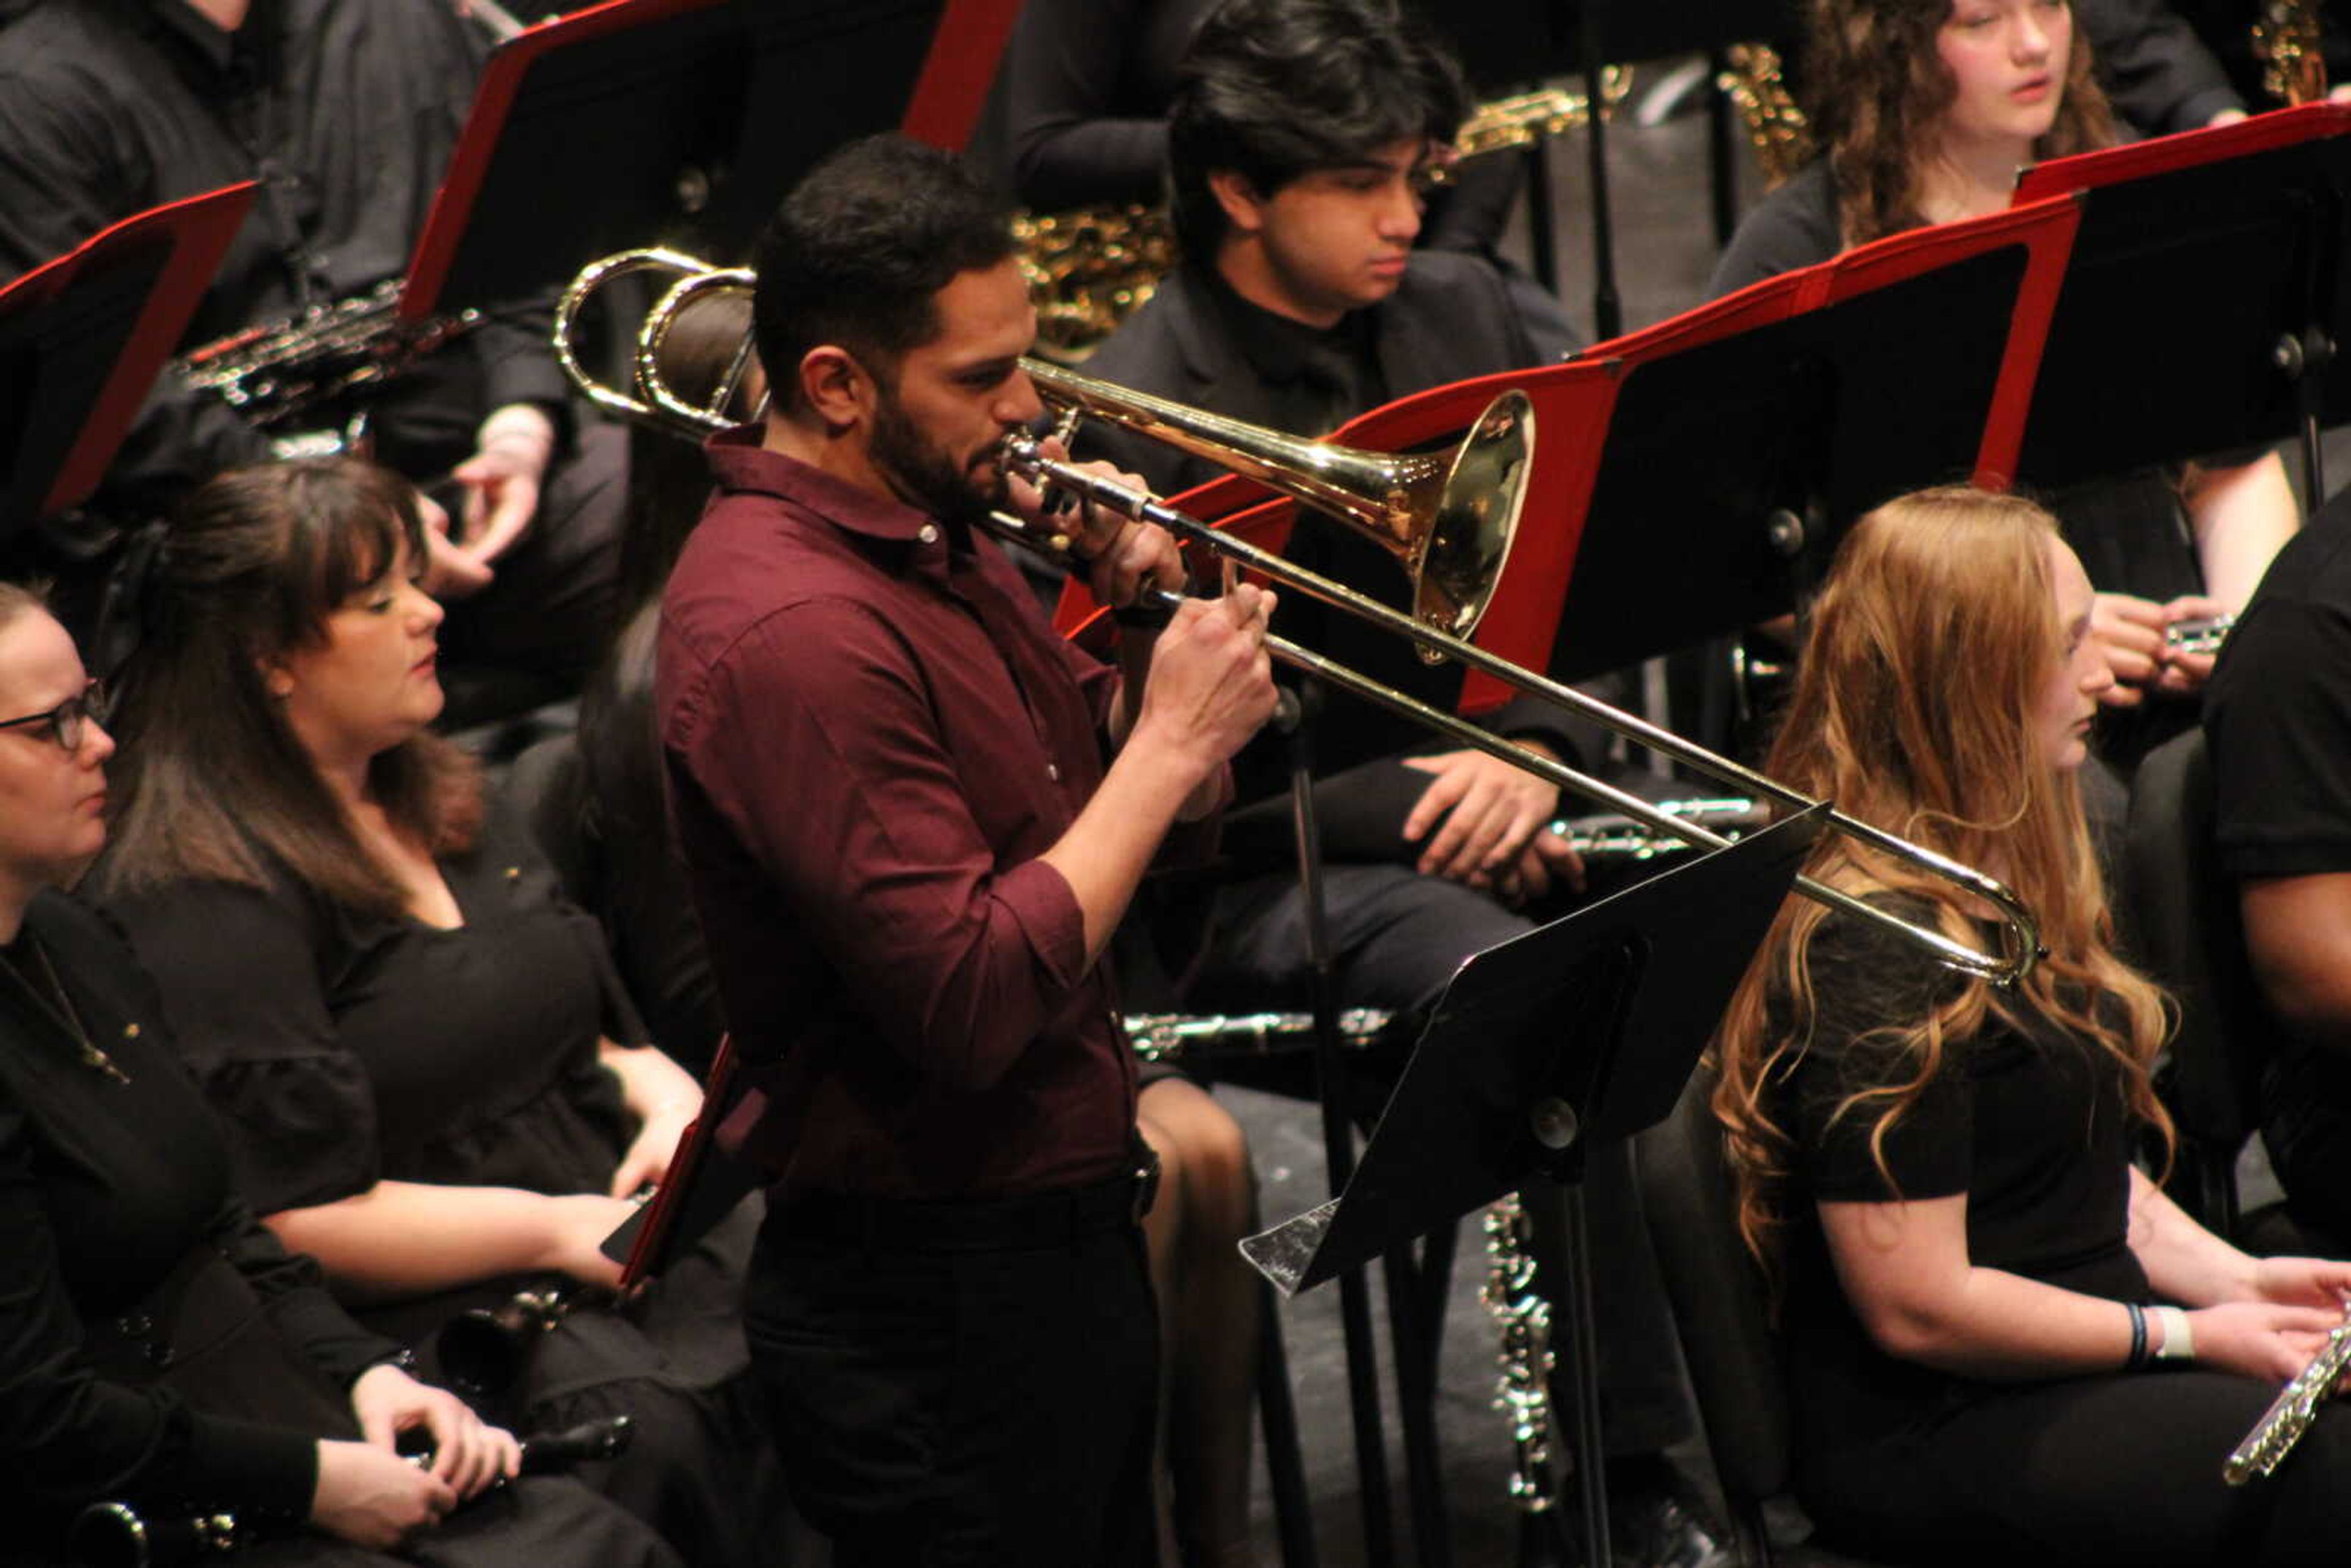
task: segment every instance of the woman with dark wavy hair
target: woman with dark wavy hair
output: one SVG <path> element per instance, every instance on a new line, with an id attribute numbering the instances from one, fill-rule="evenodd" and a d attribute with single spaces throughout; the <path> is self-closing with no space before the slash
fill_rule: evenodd
<path id="1" fill-rule="evenodd" d="M 2276 1477 L 2241 1490 L 2222 1484 L 2221 1462 L 2343 1316 L 2351 1265 L 2308 1259 L 2252 1259 L 2199 1228 L 2131 1163 L 2140 1131 L 2170 1135 L 2148 1073 L 2168 1027 L 2166 998 L 2119 958 L 2075 784 L 2096 699 L 2113 678 L 2089 638 L 2091 588 L 2048 514 L 2025 500 L 1952 487 L 1899 498 L 1865 517 L 1843 544 L 1815 611 L 1792 706 L 1768 767 L 1787 783 L 2010 883 L 2039 917 L 2048 956 L 2011 991 L 1938 967 L 1877 927 L 1795 899 L 1783 907 L 1722 1023 L 1717 1091 L 1746 1239 L 1774 1282 L 1789 1363 L 1803 1507 L 1840 1546 L 1907 1563 L 2311 1563 L 2338 1562 L 2351 1529 L 2351 1416 L 2330 1406 Z M 1823 881 L 1970 940 L 1980 940 L 1991 913 L 1961 892 L 1841 838 L 1823 841 L 1807 870 Z"/>
<path id="2" fill-rule="evenodd" d="M 1748 214 L 1715 271 L 1708 293 L 1719 295 L 1907 229 L 1990 214 L 2006 207 L 2023 165 L 2107 146 L 2119 139 L 2114 117 L 2094 77 L 2090 48 L 2067 0 L 1810 0 L 1806 105 L 1821 155 Z M 2098 591 L 2094 631 L 2117 678 L 2100 729 L 2097 754 L 2127 774 L 2146 750 L 2194 721 L 2193 697 L 2210 673 L 2211 655 L 2170 647 L 2165 632 L 2178 622 L 2241 612 L 2269 561 L 2299 524 L 2296 500 L 2275 454 L 2236 452 L 2180 468 L 2108 476 L 2048 498 Z"/>
<path id="3" fill-rule="evenodd" d="M 781 1490 L 749 1401 L 737 1293 L 756 1212 L 742 1209 L 625 1307 L 611 1298 L 621 1270 L 601 1245 L 633 1211 L 629 1197 L 658 1178 L 702 1100 L 698 1084 L 651 1043 L 612 974 L 594 920 L 568 903 L 513 813 L 487 809 L 473 761 L 429 728 L 444 706 L 436 668 L 441 608 L 417 583 L 426 554 L 411 490 L 386 470 L 340 458 L 231 470 L 193 493 L 165 545 L 148 634 L 125 682 L 112 843 L 95 886 L 157 978 L 185 1055 L 226 1132 L 240 1184 L 277 1236 L 316 1257 L 372 1328 L 427 1348 L 457 1312 L 560 1286 L 573 1309 L 530 1345 L 497 1402 L 538 1427 L 625 1413 L 637 1424 L 631 1448 L 594 1476 L 601 1490 L 652 1524 L 697 1564 L 769 1563 Z"/>
<path id="4" fill-rule="evenodd" d="M 486 1427 L 454 1396 L 412 1379 L 394 1343 L 360 1329 L 326 1294 L 313 1262 L 285 1251 L 233 1190 L 228 1146 L 178 1061 L 157 991 L 111 925 L 65 892 L 106 841 L 108 705 L 66 632 L 25 589 L 0 581 L 0 1471 L 10 1505 L 0 1557 L 12 1563 L 66 1562 L 77 1517 L 103 1499 L 143 1518 L 159 1561 L 191 1518 L 227 1515 L 253 1544 L 234 1560 L 258 1568 L 524 1568 L 559 1561 L 597 1568 L 675 1568 L 652 1534 L 569 1481 L 521 1479 L 497 1505 L 465 1506 L 513 1471 L 519 1455 L 507 1433 Z M 394 1451 L 402 1436 L 427 1438 L 435 1458 L 422 1469 Z M 126 1535 L 106 1530 L 100 1542 L 129 1548 Z"/>

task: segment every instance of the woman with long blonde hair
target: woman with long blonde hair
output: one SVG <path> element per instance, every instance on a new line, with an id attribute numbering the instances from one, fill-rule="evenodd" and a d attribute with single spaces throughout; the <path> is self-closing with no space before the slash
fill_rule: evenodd
<path id="1" fill-rule="evenodd" d="M 1792 900 L 1779 917 L 1723 1021 L 1717 1090 L 1746 1239 L 1773 1281 L 1788 1351 L 1804 1507 L 1839 1542 L 1907 1561 L 2179 1563 L 2335 1562 L 2351 1532 L 2351 1423 L 2330 1408 L 2277 1478 L 2244 1491 L 2224 1488 L 2220 1462 L 2342 1317 L 2351 1265 L 2304 1259 L 2253 1260 L 2200 1228 L 2130 1162 L 2141 1134 L 2170 1134 L 2148 1074 L 2168 1027 L 2165 998 L 2119 958 L 2074 780 L 2097 700 L 2114 677 L 2089 636 L 2092 590 L 2048 513 L 2022 499 L 1949 487 L 1899 498 L 1863 518 L 1843 545 L 1814 612 L 1796 691 L 1769 768 L 1779 779 L 2009 882 L 2038 915 L 2048 956 L 2011 992 L 1937 967 L 1876 927 Z M 1816 851 L 1813 875 L 1960 936 L 1983 928 L 1990 914 L 1962 893 L 1837 839 Z"/>

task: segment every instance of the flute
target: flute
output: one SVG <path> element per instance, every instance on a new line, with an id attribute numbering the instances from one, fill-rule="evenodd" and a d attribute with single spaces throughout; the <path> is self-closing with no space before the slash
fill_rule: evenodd
<path id="1" fill-rule="evenodd" d="M 2272 1474 L 2299 1440 L 2351 1363 L 2351 1320 L 2333 1330 L 2322 1349 L 2284 1387 L 2224 1464 L 2223 1478 L 2229 1486 L 2241 1486 L 2254 1477 Z"/>

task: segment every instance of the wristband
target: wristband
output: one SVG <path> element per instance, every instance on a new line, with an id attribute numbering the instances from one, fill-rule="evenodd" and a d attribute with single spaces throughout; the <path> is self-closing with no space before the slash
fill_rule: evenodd
<path id="1" fill-rule="evenodd" d="M 2126 1370 L 2137 1370 L 2145 1365 L 2147 1358 L 2147 1334 L 2145 1311 L 2138 1303 L 2124 1302 L 2129 1316 L 2131 1337 Z"/>
<path id="2" fill-rule="evenodd" d="M 2186 1312 L 2180 1308 L 2165 1305 L 2151 1309 L 2163 1330 L 2163 1343 L 2153 1351 L 2153 1359 L 2158 1361 L 2185 1361 L 2194 1359 L 2192 1331 Z"/>

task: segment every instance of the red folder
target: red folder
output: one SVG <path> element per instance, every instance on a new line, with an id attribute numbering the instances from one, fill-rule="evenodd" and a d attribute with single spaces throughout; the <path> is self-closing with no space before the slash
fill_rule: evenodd
<path id="1" fill-rule="evenodd" d="M 248 183 L 175 202 L 115 223 L 69 252 L 0 287 L 0 343 L 30 361 L 9 371 L 17 394 L 11 428 L 0 429 L 0 455 L 10 459 L 0 535 L 82 502 L 95 490 L 145 397 L 183 334 L 253 200 L 256 186 Z"/>

